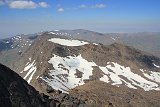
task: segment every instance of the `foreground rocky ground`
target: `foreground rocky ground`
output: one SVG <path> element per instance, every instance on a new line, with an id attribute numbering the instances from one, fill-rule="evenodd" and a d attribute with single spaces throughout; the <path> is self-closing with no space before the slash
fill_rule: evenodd
<path id="1" fill-rule="evenodd" d="M 160 92 L 158 91 L 150 91 L 138 90 L 130 89 L 126 87 L 118 87 L 110 85 L 100 81 L 93 81 L 86 84 L 76 88 L 70 91 L 70 95 L 71 95 L 83 101 L 87 104 L 88 107 L 160 107 Z"/>
<path id="2" fill-rule="evenodd" d="M 67 94 L 62 93 L 61 91 L 57 91 L 51 90 L 48 89 L 48 93 L 52 92 L 50 91 L 54 92 L 54 97 L 50 98 L 46 95 L 42 93 L 40 95 L 38 91 L 37 91 L 24 80 L 17 74 L 13 71 L 3 65 L 0 64 L 0 107 L 77 107 L 83 103 L 84 105 L 84 102 L 82 102 L 76 98 L 72 97 Z"/>
<path id="3" fill-rule="evenodd" d="M 86 85 L 79 86 L 71 90 L 70 90 L 69 94 L 63 93 L 61 92 L 63 91 L 57 91 L 48 86 L 46 89 L 46 91 L 49 96 L 46 95 L 42 93 L 41 94 L 37 91 L 24 80 L 17 74 L 13 71 L 6 67 L 0 64 L 0 107 L 159 107 L 160 105 L 160 92 L 158 91 L 144 91 L 143 89 L 139 90 L 129 89 L 131 88 L 125 87 L 119 87 L 108 84 L 104 82 L 98 81 L 91 81 L 85 84 Z"/>

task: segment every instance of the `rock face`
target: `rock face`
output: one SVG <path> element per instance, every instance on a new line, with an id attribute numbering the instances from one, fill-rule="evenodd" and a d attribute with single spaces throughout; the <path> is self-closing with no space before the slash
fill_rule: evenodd
<path id="1" fill-rule="evenodd" d="M 18 75 L 13 71 L 3 65 L 0 64 L 0 107 L 49 107 L 49 100 L 44 98 L 40 96 L 38 92 L 24 80 Z"/>
<path id="2" fill-rule="evenodd" d="M 52 89 L 47 89 L 47 93 L 49 94 L 52 99 L 55 99 L 51 101 L 50 104 L 52 104 L 52 102 L 55 103 L 56 107 L 82 107 L 86 106 L 84 107 L 88 106 L 84 101 L 80 99 L 69 94 L 63 93 L 61 92 L 63 91 L 58 90 L 58 91 L 51 88 Z"/>
<path id="3" fill-rule="evenodd" d="M 159 107 L 160 105 L 160 92 L 158 91 L 150 91 L 136 90 L 130 89 L 126 87 L 118 87 L 110 85 L 100 81 L 93 81 L 86 84 L 75 88 L 70 91 L 70 95 L 85 102 L 85 106 L 88 107 Z"/>

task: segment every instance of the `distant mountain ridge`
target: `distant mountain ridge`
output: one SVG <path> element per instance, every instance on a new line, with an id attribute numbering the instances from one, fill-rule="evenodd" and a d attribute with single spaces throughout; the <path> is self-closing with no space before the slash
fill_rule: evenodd
<path id="1" fill-rule="evenodd" d="M 37 35 L 32 34 L 30 35 L 18 35 L 10 38 L 2 39 L 0 41 L 0 62 L 8 66 L 19 58 L 20 58 L 23 53 L 29 48 L 37 37 Z"/>
<path id="2" fill-rule="evenodd" d="M 137 89 L 143 89 L 147 91 L 152 90 L 160 90 L 159 84 L 160 84 L 159 76 L 159 72 L 160 58 L 147 54 L 141 51 L 125 45 L 116 43 L 109 46 L 93 43 L 86 41 L 74 40 L 60 35 L 53 32 L 47 32 L 38 37 L 39 38 L 29 49 L 22 57 L 22 58 L 13 64 L 14 70 L 18 73 L 31 84 L 40 91 L 45 91 L 42 87 L 50 86 L 57 90 L 61 90 L 67 93 L 71 89 L 77 86 L 82 85 L 88 82 L 88 81 L 97 80 L 103 81 L 110 84 L 120 86 L 126 86 L 130 88 Z"/>
<path id="3" fill-rule="evenodd" d="M 130 46 L 132 46 L 136 48 L 144 51 L 157 56 L 160 57 L 160 48 L 159 50 L 160 45 L 159 43 L 160 37 L 160 33 L 158 32 L 148 32 L 130 33 L 100 33 L 92 31 L 80 29 L 76 29 L 78 30 L 57 30 L 49 31 L 58 35 L 69 38 L 73 39 L 86 40 L 95 43 L 100 43 L 106 45 L 110 45 L 114 43 L 119 43 L 126 44 Z M 5 39 L 1 39 L 0 42 L 0 62 L 8 66 L 23 54 L 34 42 L 41 34 L 46 33 L 44 32 L 40 32 L 40 33 L 25 35 L 24 34 L 18 35 L 17 36 Z M 14 54 L 14 58 L 12 57 Z"/>
<path id="4" fill-rule="evenodd" d="M 159 44 L 160 36 L 160 32 L 140 32 L 138 33 L 116 33 L 106 34 L 107 37 L 111 37 L 117 41 L 115 42 L 118 42 L 126 44 L 130 46 L 132 46 L 136 48 L 147 52 L 157 56 L 160 57 L 160 42 Z"/>
<path id="5" fill-rule="evenodd" d="M 101 105 L 105 107 L 115 107 L 118 105 L 121 107 L 135 106 L 139 107 L 140 106 L 150 107 L 152 105 L 155 107 L 159 106 L 160 76 L 160 58 L 148 53 L 127 45 L 121 41 L 121 38 L 116 36 L 112 34 L 107 35 L 95 32 L 80 29 L 71 31 L 65 30 L 58 30 L 45 32 L 29 36 L 25 36 L 25 39 L 14 39 L 12 44 L 7 46 L 13 46 L 13 48 L 9 49 L 2 50 L 0 54 L 0 62 L 2 61 L 18 74 L 37 90 L 42 93 L 44 93 L 50 97 L 48 98 L 54 99 L 53 102 L 56 101 L 58 105 L 69 106 L 91 107 L 98 107 Z M 6 59 L 11 63 L 7 63 L 1 59 Z M 17 55 L 18 53 L 18 57 L 16 56 L 12 59 L 13 55 Z M 2 40 L 3 43 L 9 43 L 6 41 Z M 20 50 L 24 50 L 20 53 L 18 51 Z M 100 43 L 94 42 L 99 40 Z M 95 87 L 98 86 L 99 90 Z M 29 41 L 27 42 L 21 42 L 23 41 Z M 4 57 L 5 54 L 8 57 Z M 149 98 L 145 96 L 150 96 Z M 87 37 L 85 40 L 85 36 Z M 22 45 L 26 43 L 26 45 Z"/>

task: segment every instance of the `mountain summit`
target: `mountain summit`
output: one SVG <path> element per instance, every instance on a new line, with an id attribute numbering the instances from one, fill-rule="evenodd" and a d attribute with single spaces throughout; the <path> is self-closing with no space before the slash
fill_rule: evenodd
<path id="1" fill-rule="evenodd" d="M 25 54 L 23 54 L 22 58 L 13 64 L 13 69 L 24 78 L 24 79 L 38 90 L 46 93 L 46 89 L 48 86 L 54 88 L 52 89 L 60 90 L 67 93 L 71 89 L 84 84 L 90 81 L 96 80 L 103 81 L 106 83 L 119 87 L 123 86 L 134 89 L 142 89 L 146 91 L 153 90 L 160 90 L 160 79 L 159 81 L 160 72 L 159 74 L 160 69 L 159 64 L 160 66 L 160 59 L 151 55 L 146 54 L 146 53 L 136 49 L 132 47 L 127 46 L 123 44 L 114 43 L 114 44 L 108 46 L 104 46 L 104 45 L 81 40 L 77 40 L 62 36 L 54 32 L 46 32 L 39 36 L 38 38 Z"/>

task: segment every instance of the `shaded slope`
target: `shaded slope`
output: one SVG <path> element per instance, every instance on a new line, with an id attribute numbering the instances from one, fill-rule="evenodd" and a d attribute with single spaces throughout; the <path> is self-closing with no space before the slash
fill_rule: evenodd
<path id="1" fill-rule="evenodd" d="M 37 34 L 33 34 L 25 35 L 21 34 L 23 35 L 18 35 L 10 38 L 2 39 L 0 41 L 0 63 L 1 63 L 9 67 L 10 64 L 14 63 L 14 61 L 15 61 L 22 56 L 23 52 L 24 54 L 25 52 L 32 44 L 37 37 Z"/>
<path id="2" fill-rule="evenodd" d="M 0 106 L 3 107 L 48 107 L 49 101 L 49 100 L 41 97 L 37 91 L 24 80 L 18 75 L 13 71 L 3 65 L 0 64 Z"/>

